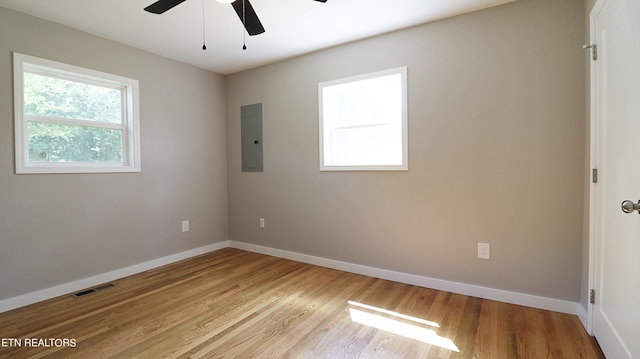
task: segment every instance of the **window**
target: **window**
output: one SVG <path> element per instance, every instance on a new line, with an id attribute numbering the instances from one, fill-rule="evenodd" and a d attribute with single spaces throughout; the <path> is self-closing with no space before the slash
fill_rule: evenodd
<path id="1" fill-rule="evenodd" d="M 403 67 L 349 78 L 319 83 L 318 88 L 319 95 L 320 133 L 320 169 L 324 171 L 339 170 L 408 170 L 407 149 L 407 68 Z"/>
<path id="2" fill-rule="evenodd" d="M 16 173 L 82 173 L 105 172 L 140 172 L 140 167 L 138 99 L 138 81 L 122 77 L 21 54 L 14 53 L 15 140 Z"/>

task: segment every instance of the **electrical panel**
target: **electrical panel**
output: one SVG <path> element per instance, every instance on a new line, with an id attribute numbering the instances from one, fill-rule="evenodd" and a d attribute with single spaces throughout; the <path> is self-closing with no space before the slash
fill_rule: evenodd
<path id="1" fill-rule="evenodd" d="M 262 103 L 241 106 L 241 150 L 242 172 L 263 172 L 263 147 L 262 124 Z"/>

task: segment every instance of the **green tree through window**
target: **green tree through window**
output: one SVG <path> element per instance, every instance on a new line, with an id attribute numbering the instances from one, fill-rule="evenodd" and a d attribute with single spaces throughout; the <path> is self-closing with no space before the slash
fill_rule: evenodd
<path id="1" fill-rule="evenodd" d="M 101 87 L 32 73 L 24 73 L 24 110 L 29 119 L 28 126 L 29 160 L 35 162 L 120 162 L 122 158 L 123 137 L 120 129 L 93 127 L 96 122 L 120 124 L 122 120 L 121 107 L 121 90 Z M 87 121 L 86 125 L 72 125 L 42 122 L 38 118 L 72 120 L 82 123 Z"/>

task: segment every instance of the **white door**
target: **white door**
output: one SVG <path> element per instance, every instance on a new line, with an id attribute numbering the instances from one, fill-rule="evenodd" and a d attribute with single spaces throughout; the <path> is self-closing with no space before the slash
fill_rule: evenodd
<path id="1" fill-rule="evenodd" d="M 594 70 L 593 114 L 595 127 L 592 142 L 595 166 L 599 169 L 599 183 L 594 185 L 594 237 L 593 278 L 596 291 L 596 301 L 592 307 L 593 319 L 593 332 L 608 359 L 640 358 L 640 260 L 640 212 L 624 213 L 621 207 L 623 201 L 630 200 L 637 204 L 640 199 L 640 0 L 605 0 L 597 2 L 592 14 L 594 42 L 597 46 L 597 60 L 593 62 Z"/>

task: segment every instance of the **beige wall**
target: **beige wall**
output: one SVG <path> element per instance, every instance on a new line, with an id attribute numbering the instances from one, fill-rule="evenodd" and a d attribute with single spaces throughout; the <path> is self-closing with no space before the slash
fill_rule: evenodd
<path id="1" fill-rule="evenodd" d="M 221 76 L 107 40 L 0 7 L 0 299 L 7 298 L 121 268 L 153 259 L 228 239 L 225 119 L 225 79 Z M 142 174 L 125 174 L 14 175 L 12 51 L 19 52 L 138 79 L 140 83 Z M 181 231 L 181 219 L 190 219 L 191 231 L 182 235 Z"/>
<path id="2" fill-rule="evenodd" d="M 294 59 L 227 76 L 227 124 L 230 239 L 260 245 L 413 274 L 572 301 L 580 300 L 583 248 L 583 207 L 585 155 L 585 64 L 581 45 L 584 38 L 584 2 L 580 0 L 522 0 L 509 4 L 322 51 Z M 406 65 L 408 69 L 409 95 L 409 172 L 319 172 L 317 82 Z M 263 102 L 265 173 L 242 173 L 240 169 L 240 105 Z M 492 261 L 476 260 L 476 242 L 491 242 Z M 266 218 L 266 229 L 258 229 L 258 217 Z"/>

